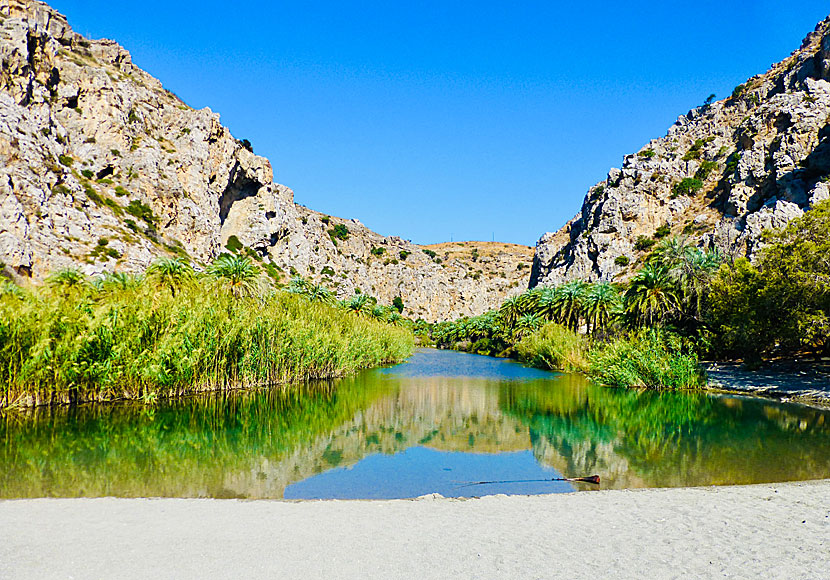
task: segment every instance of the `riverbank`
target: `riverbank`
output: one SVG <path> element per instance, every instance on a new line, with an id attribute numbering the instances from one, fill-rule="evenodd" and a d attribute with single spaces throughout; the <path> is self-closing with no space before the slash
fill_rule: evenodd
<path id="1" fill-rule="evenodd" d="M 587 492 L 541 496 L 493 496 L 469 500 L 318 501 L 310 502 L 154 499 L 47 499 L 0 501 L 0 575 L 4 578 L 254 578 L 477 578 L 510 577 L 531 578 L 600 577 L 631 578 L 728 577 L 802 578 L 823 576 L 830 565 L 830 480 L 746 486 Z"/>
<path id="2" fill-rule="evenodd" d="M 823 408 L 830 408 L 830 363 L 825 360 L 819 362 L 790 360 L 769 362 L 757 369 L 749 370 L 739 363 L 708 363 L 704 365 L 708 377 L 707 388 L 722 392 L 757 395 L 780 400 L 784 402 L 795 402 Z"/>

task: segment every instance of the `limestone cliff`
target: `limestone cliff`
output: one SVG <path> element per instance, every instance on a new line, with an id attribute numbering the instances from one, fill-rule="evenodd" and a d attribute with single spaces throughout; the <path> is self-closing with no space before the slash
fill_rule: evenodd
<path id="1" fill-rule="evenodd" d="M 639 152 L 625 156 L 621 169 L 611 169 L 605 179 L 589 189 L 579 213 L 557 232 L 545 233 L 536 245 L 530 286 L 556 284 L 568 280 L 623 280 L 634 271 L 657 239 L 670 235 L 685 235 L 700 247 L 716 247 L 730 256 L 756 256 L 764 228 L 781 227 L 815 202 L 830 197 L 830 123 L 830 17 L 819 24 L 797 51 L 762 75 L 752 77 L 725 100 L 708 103 L 680 117 L 664 137 L 650 141 Z"/>
<path id="2" fill-rule="evenodd" d="M 178 255 L 201 267 L 231 245 L 254 255 L 285 283 L 291 271 L 335 286 L 339 298 L 352 295 L 357 287 L 378 297 L 384 304 L 401 295 L 407 316 L 436 320 L 480 313 L 497 306 L 506 295 L 526 285 L 526 271 L 520 271 L 521 283 L 517 283 L 514 263 L 509 277 L 482 277 L 462 263 L 439 263 L 416 246 L 395 237 L 385 238 L 354 222 L 327 217 L 294 205 L 292 190 L 274 182 L 270 161 L 253 153 L 249 143 L 235 139 L 211 109 L 193 110 L 132 62 L 128 52 L 111 40 L 90 40 L 72 31 L 65 17 L 37 0 L 0 0 L 0 264 L 6 275 L 37 281 L 53 270 L 79 264 L 88 275 L 108 270 L 139 271 L 160 255 Z M 349 233 L 338 238 L 329 231 L 337 224 L 346 225 Z M 370 253 L 383 246 L 385 254 Z"/>

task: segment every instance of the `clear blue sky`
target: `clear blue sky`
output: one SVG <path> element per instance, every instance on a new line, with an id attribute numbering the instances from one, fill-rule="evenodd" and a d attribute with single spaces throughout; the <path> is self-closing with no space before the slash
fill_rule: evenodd
<path id="1" fill-rule="evenodd" d="M 830 10 L 826 0 L 780 0 L 624 2 L 470 2 L 284 1 L 142 0 L 117 9 L 111 0 L 50 0 L 79 33 L 114 39 L 131 51 L 134 61 L 192 106 L 214 109 L 237 138 L 246 138 L 273 163 L 276 180 L 295 189 L 296 201 L 316 210 L 361 221 L 383 235 L 399 235 L 419 243 L 472 239 L 533 244 L 546 231 L 557 229 L 578 211 L 586 189 L 648 140 L 663 135 L 677 116 L 702 103 L 711 92 L 723 98 L 738 84 L 787 56 Z"/>

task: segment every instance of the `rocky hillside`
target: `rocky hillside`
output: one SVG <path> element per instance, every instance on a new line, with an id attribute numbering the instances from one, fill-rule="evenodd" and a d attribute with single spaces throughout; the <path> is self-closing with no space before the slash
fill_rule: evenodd
<path id="1" fill-rule="evenodd" d="M 478 270 L 456 260 L 439 260 L 421 248 L 398 238 L 380 236 L 356 222 L 326 216 L 295 205 L 292 190 L 275 182 L 270 161 L 253 153 L 250 143 L 234 138 L 210 109 L 194 110 L 132 63 L 129 53 L 111 40 L 90 40 L 72 31 L 65 17 L 36 0 L 0 0 L 0 260 L 3 272 L 19 281 L 38 280 L 57 268 L 80 265 L 90 275 L 109 270 L 139 271 L 160 255 L 182 256 L 199 268 L 224 251 L 246 252 L 263 263 L 270 275 L 284 283 L 292 272 L 333 286 L 341 299 L 359 291 L 372 293 L 384 304 L 401 295 L 407 316 L 436 320 L 480 313 L 498 305 L 508 293 L 520 291 L 527 282 L 512 274 L 518 264 L 506 265 L 511 277 L 476 276 Z"/>
<path id="2" fill-rule="evenodd" d="M 781 226 L 815 202 L 830 197 L 830 123 L 830 18 L 820 23 L 791 56 L 736 88 L 730 98 L 705 104 L 680 117 L 664 137 L 650 141 L 641 150 L 624 158 L 621 169 L 611 169 L 606 178 L 589 189 L 579 213 L 559 231 L 547 233 L 537 242 L 530 286 L 556 284 L 568 280 L 626 279 L 636 269 L 654 243 L 665 236 L 684 235 L 701 247 L 715 247 L 732 256 L 756 256 L 763 229 Z"/>

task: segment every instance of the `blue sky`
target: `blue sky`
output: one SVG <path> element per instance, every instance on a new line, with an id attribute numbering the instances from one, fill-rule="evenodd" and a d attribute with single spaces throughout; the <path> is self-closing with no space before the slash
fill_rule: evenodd
<path id="1" fill-rule="evenodd" d="M 276 180 L 294 189 L 297 202 L 316 210 L 360 221 L 383 235 L 400 235 L 417 243 L 472 239 L 533 244 L 546 231 L 557 229 L 578 211 L 587 188 L 651 138 L 662 136 L 677 116 L 702 103 L 711 92 L 725 98 L 734 86 L 787 56 L 830 10 L 827 2 L 810 0 L 783 2 L 770 0 L 642 2 L 442 2 L 311 1 L 307 2 L 148 0 L 117 10 L 111 0 L 50 0 L 78 32 L 96 38 L 113 38 L 132 52 L 133 60 L 192 106 L 214 109 L 236 137 L 250 139 L 256 152 L 272 160 Z"/>

